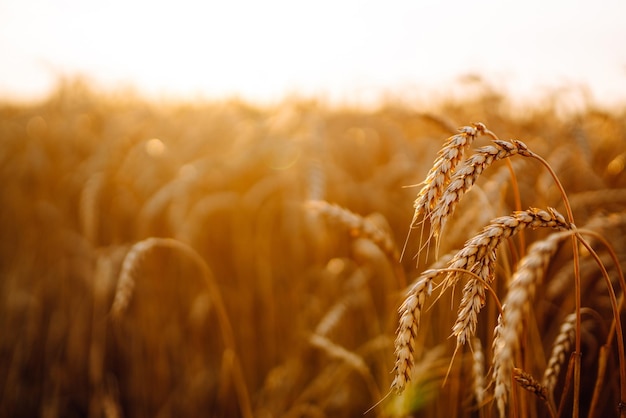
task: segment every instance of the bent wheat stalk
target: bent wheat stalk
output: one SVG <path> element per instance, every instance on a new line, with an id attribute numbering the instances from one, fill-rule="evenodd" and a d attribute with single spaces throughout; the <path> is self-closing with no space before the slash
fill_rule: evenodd
<path id="1" fill-rule="evenodd" d="M 156 248 L 167 248 L 180 252 L 193 261 L 199 268 L 215 306 L 225 347 L 223 357 L 230 360 L 225 362 L 231 364 L 235 388 L 242 410 L 242 414 L 247 417 L 253 417 L 252 408 L 244 377 L 235 347 L 234 334 L 220 290 L 209 267 L 203 258 L 190 246 L 180 241 L 170 238 L 163 238 L 151 237 L 134 244 L 128 252 L 124 260 L 111 310 L 111 315 L 114 320 L 119 321 L 128 307 L 134 289 L 137 270 L 147 254 Z"/>

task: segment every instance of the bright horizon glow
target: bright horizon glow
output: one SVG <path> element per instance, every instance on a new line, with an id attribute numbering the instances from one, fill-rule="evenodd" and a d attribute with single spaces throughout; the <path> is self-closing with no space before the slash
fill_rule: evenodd
<path id="1" fill-rule="evenodd" d="M 533 1 L 521 3 L 490 1 L 339 1 L 295 2 L 286 0 L 203 2 L 180 0 L 176 2 L 136 1 L 83 2 L 76 0 L 5 0 L 0 6 L 0 100 L 36 99 L 47 96 L 61 77 L 83 76 L 102 89 L 129 87 L 148 97 L 207 98 L 237 97 L 261 103 L 275 102 L 291 94 L 350 103 L 372 102 L 385 97 L 410 97 L 424 92 L 444 95 L 450 91 L 455 80 L 465 75 L 477 75 L 512 94 L 526 97 L 563 88 L 587 88 L 593 100 L 600 103 L 626 102 L 626 30 L 626 1 Z"/>

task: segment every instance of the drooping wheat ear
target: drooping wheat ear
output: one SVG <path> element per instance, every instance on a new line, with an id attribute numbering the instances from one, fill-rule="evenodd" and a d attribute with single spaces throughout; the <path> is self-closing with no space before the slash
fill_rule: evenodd
<path id="1" fill-rule="evenodd" d="M 486 392 L 485 379 L 485 369 L 484 371 L 485 359 L 481 341 L 477 338 L 472 338 L 472 360 L 473 358 L 472 369 L 473 378 L 474 395 L 478 406 L 482 405 L 484 401 Z"/>
<path id="2" fill-rule="evenodd" d="M 505 412 L 506 402 L 510 388 L 510 371 L 508 380 L 495 380 L 494 391 L 494 398 L 500 417 L 504 417 L 506 416 Z M 503 356 L 499 352 L 505 349 L 502 337 L 503 323 L 503 315 L 499 314 L 497 324 L 493 332 L 492 347 L 494 357 L 498 355 Z M 493 376 L 502 374 L 498 369 L 501 363 L 493 361 Z M 507 309 L 505 303 L 503 306 L 503 311 Z"/>
<path id="3" fill-rule="evenodd" d="M 466 126 L 459 129 L 459 133 L 447 139 L 432 166 L 414 203 L 415 212 L 411 223 L 411 227 L 416 227 L 420 216 L 429 217 L 431 212 L 436 206 L 442 194 L 444 189 L 448 184 L 457 166 L 464 156 L 465 151 L 477 137 L 486 131 L 486 127 L 481 123 L 475 123 L 470 126 Z"/>
<path id="4" fill-rule="evenodd" d="M 493 140 L 494 145 L 486 146 L 478 149 L 472 156 L 465 160 L 454 174 L 444 191 L 438 203 L 430 215 L 431 229 L 433 236 L 438 237 L 442 231 L 448 218 L 452 215 L 456 206 L 460 201 L 464 194 L 470 190 L 484 170 L 497 161 L 519 154 L 526 156 L 530 156 L 527 146 L 523 142 L 516 140 L 511 140 L 510 142 L 499 140 Z"/>
<path id="5" fill-rule="evenodd" d="M 227 368 L 232 371 L 233 382 L 242 410 L 243 416 L 252 417 L 252 409 L 247 387 L 243 379 L 243 374 L 240 362 L 236 351 L 234 333 L 223 300 L 219 286 L 206 262 L 197 251 L 187 244 L 172 238 L 150 237 L 134 244 L 125 256 L 111 310 L 111 315 L 114 320 L 120 320 L 128 307 L 133 294 L 136 271 L 145 257 L 155 248 L 165 248 L 175 251 L 188 258 L 200 271 L 208 292 L 214 305 L 225 349 L 223 356 L 231 363 Z"/>
<path id="6" fill-rule="evenodd" d="M 453 334 L 457 339 L 457 346 L 463 345 L 474 335 L 478 321 L 478 314 L 486 302 L 486 298 L 485 294 L 486 290 L 484 283 L 476 279 L 470 279 L 465 285 L 463 291 L 463 296 L 458 310 L 457 319 L 453 327 Z M 476 263 L 475 272 L 479 277 L 487 277 L 491 279 L 494 276 L 496 257 L 495 249 Z"/>
<path id="7" fill-rule="evenodd" d="M 533 376 L 519 368 L 514 368 L 513 372 L 513 376 L 515 380 L 521 387 L 537 396 L 537 398 L 544 402 L 548 407 L 551 416 L 557 418 L 556 409 L 553 403 L 550 399 L 546 387 L 536 380 Z"/>
<path id="8" fill-rule="evenodd" d="M 519 231 L 526 228 L 540 228 L 570 229 L 571 225 L 559 212 L 552 208 L 543 209 L 530 208 L 524 211 L 515 211 L 511 215 L 495 218 L 475 236 L 466 242 L 463 248 L 457 252 L 450 262 L 448 268 L 453 270 L 446 275 L 443 285 L 443 291 L 456 284 L 463 274 L 455 270 L 466 270 L 477 275 L 483 280 L 489 283 L 494 273 L 492 269 L 485 269 L 491 264 L 483 259 L 496 250 L 499 244 Z"/>
<path id="9" fill-rule="evenodd" d="M 520 344 L 519 337 L 522 333 L 522 327 L 537 287 L 542 281 L 550 261 L 558 249 L 561 242 L 572 234 L 567 231 L 552 234 L 544 240 L 535 242 L 529 249 L 528 253 L 520 262 L 510 281 L 508 292 L 504 300 L 503 321 L 497 336 L 498 341 L 494 348 L 493 363 L 493 379 L 498 390 L 496 398 L 498 403 L 507 404 L 512 372 L 514 365 L 514 358 Z"/>
<path id="10" fill-rule="evenodd" d="M 552 350 L 544 374 L 542 382 L 547 389 L 549 393 L 553 393 L 555 387 L 561 370 L 566 361 L 567 354 L 571 351 L 574 342 L 576 329 L 576 313 L 572 313 L 565 318 L 560 328 L 560 330 L 553 344 Z"/>
<path id="11" fill-rule="evenodd" d="M 485 301 L 485 283 L 491 283 L 495 275 L 495 261 L 497 247 L 502 242 L 524 228 L 540 228 L 569 229 L 570 225 L 561 214 L 551 207 L 546 210 L 531 208 L 525 211 L 516 211 L 512 215 L 496 218 L 477 235 L 473 238 L 466 242 L 465 246 L 458 252 L 449 264 L 449 268 L 455 270 L 449 272 L 445 278 L 444 289 L 456 284 L 463 274 L 460 270 L 466 270 L 479 278 L 471 278 L 464 288 L 464 293 L 459 308 L 457 319 L 453 327 L 453 334 L 457 339 L 457 345 L 463 345 L 475 332 L 479 313 Z"/>
<path id="12" fill-rule="evenodd" d="M 135 287 L 135 278 L 136 271 L 144 256 L 150 251 L 157 246 L 158 242 L 157 238 L 148 238 L 148 239 L 138 242 L 131 247 L 124 258 L 114 298 L 111 309 L 111 314 L 113 318 L 118 319 L 122 316 L 128 307 Z"/>
<path id="13" fill-rule="evenodd" d="M 401 393 L 410 379 L 414 361 L 413 351 L 414 353 L 415 340 L 420 324 L 422 311 L 427 297 L 431 295 L 433 288 L 432 280 L 441 273 L 440 268 L 451 259 L 452 254 L 446 254 L 430 266 L 431 268 L 421 273 L 419 277 L 415 280 L 406 293 L 406 298 L 398 310 L 399 314 L 399 324 L 396 332 L 395 347 L 396 360 L 394 369 L 395 377 L 390 387 L 396 390 L 397 393 Z"/>
<path id="14" fill-rule="evenodd" d="M 400 318 L 398 328 L 396 332 L 395 348 L 396 360 L 394 371 L 395 377 L 391 385 L 398 393 L 402 392 L 410 379 L 414 360 L 413 352 L 416 338 L 420 323 L 422 310 L 426 299 L 431 295 L 433 286 L 432 283 L 433 278 L 440 274 L 438 270 L 433 269 L 423 272 L 415 284 L 411 289 L 406 299 L 399 309 Z"/>
<path id="15" fill-rule="evenodd" d="M 399 260 L 399 251 L 394 241 L 389 232 L 381 228 L 374 222 L 370 219 L 366 218 L 336 204 L 332 204 L 326 201 L 319 200 L 309 201 L 305 204 L 307 208 L 319 214 L 325 218 L 343 225 L 352 235 L 367 238 L 373 242 L 389 257 L 393 260 Z"/>

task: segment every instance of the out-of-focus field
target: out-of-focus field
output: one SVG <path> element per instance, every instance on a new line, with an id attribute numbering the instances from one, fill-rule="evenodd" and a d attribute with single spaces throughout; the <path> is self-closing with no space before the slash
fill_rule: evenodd
<path id="1" fill-rule="evenodd" d="M 419 234 L 412 234 L 401 262 L 350 226 L 315 211 L 306 202 L 319 199 L 348 209 L 392 236 L 396 250 L 402 250 L 413 214 L 413 203 L 422 182 L 445 139 L 470 122 L 482 122 L 502 139 L 520 139 L 551 164 L 567 191 L 579 227 L 598 214 L 621 213 L 626 209 L 626 108 L 603 110 L 589 106 L 566 116 L 548 103 L 529 107 L 523 112 L 511 113 L 505 98 L 488 91 L 476 98 L 417 107 L 389 104 L 374 110 L 336 108 L 313 101 L 295 100 L 261 108 L 235 101 L 196 104 L 147 102 L 137 98 L 92 93 L 86 86 L 69 84 L 38 105 L 0 104 L 0 415 L 8 417 L 181 417 L 185 416 L 326 417 L 357 417 L 388 393 L 394 366 L 394 335 L 405 288 L 434 258 L 435 250 L 416 267 Z M 401 395 L 391 395 L 369 416 L 497 416 L 488 396 L 479 408 L 471 393 L 475 379 L 469 347 L 457 353 L 447 383 L 443 382 L 455 344 L 449 337 L 459 298 L 458 289 L 425 313 L 415 352 L 416 370 L 412 385 Z M 552 262 L 549 274 L 534 303 L 524 353 L 529 370 L 540 376 L 563 318 L 574 310 L 571 248 L 565 247 Z M 446 227 L 439 254 L 459 247 L 490 220 L 515 210 L 508 167 L 501 161 L 487 170 Z M 586 416 L 596 381 L 598 361 L 612 318 L 605 285 L 596 264 L 581 254 L 583 305 L 593 311 L 582 319 L 592 323 L 583 336 L 581 416 Z M 533 161 L 513 158 L 523 208 L 552 206 L 563 212 L 562 198 L 549 174 Z M 598 416 L 615 416 L 620 386 L 614 342 L 608 358 Z M 626 268 L 624 222 L 600 228 Z M 542 404 L 520 388 L 513 397 L 521 409 L 517 416 L 549 416 Z M 497 311 L 488 303 L 477 333 L 482 340 L 487 362 Z M 511 263 L 497 272 L 506 278 L 520 253 L 518 240 L 508 245 Z M 605 252 L 598 249 L 614 281 L 617 269 Z M 547 231 L 527 231 L 526 244 L 546 236 Z M 567 368 L 565 364 L 556 396 L 559 401 Z M 481 138 L 474 146 L 488 145 L 489 138 Z M 124 274 L 130 285 L 117 287 Z M 505 293 L 504 281 L 495 290 Z"/>

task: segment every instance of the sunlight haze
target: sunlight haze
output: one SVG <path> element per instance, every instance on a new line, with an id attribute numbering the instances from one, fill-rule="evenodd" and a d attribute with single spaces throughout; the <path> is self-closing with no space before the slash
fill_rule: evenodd
<path id="1" fill-rule="evenodd" d="M 417 94 L 422 91 L 446 92 L 454 81 L 465 75 L 478 75 L 496 86 L 505 88 L 516 94 L 529 95 L 563 87 L 588 87 L 595 101 L 606 102 L 626 99 L 626 47 L 625 2 L 616 1 L 524 2 L 400 1 L 293 2 L 276 0 L 264 1 L 196 2 L 185 0 L 175 2 L 119 1 L 100 2 L 16 0 L 0 3 L 0 98 L 36 98 L 46 95 L 62 77 L 82 76 L 104 88 L 130 87 L 153 97 L 211 98 L 237 96 L 256 101 L 273 101 L 290 94 L 317 96 L 348 102 L 371 101 L 381 97 Z"/>

